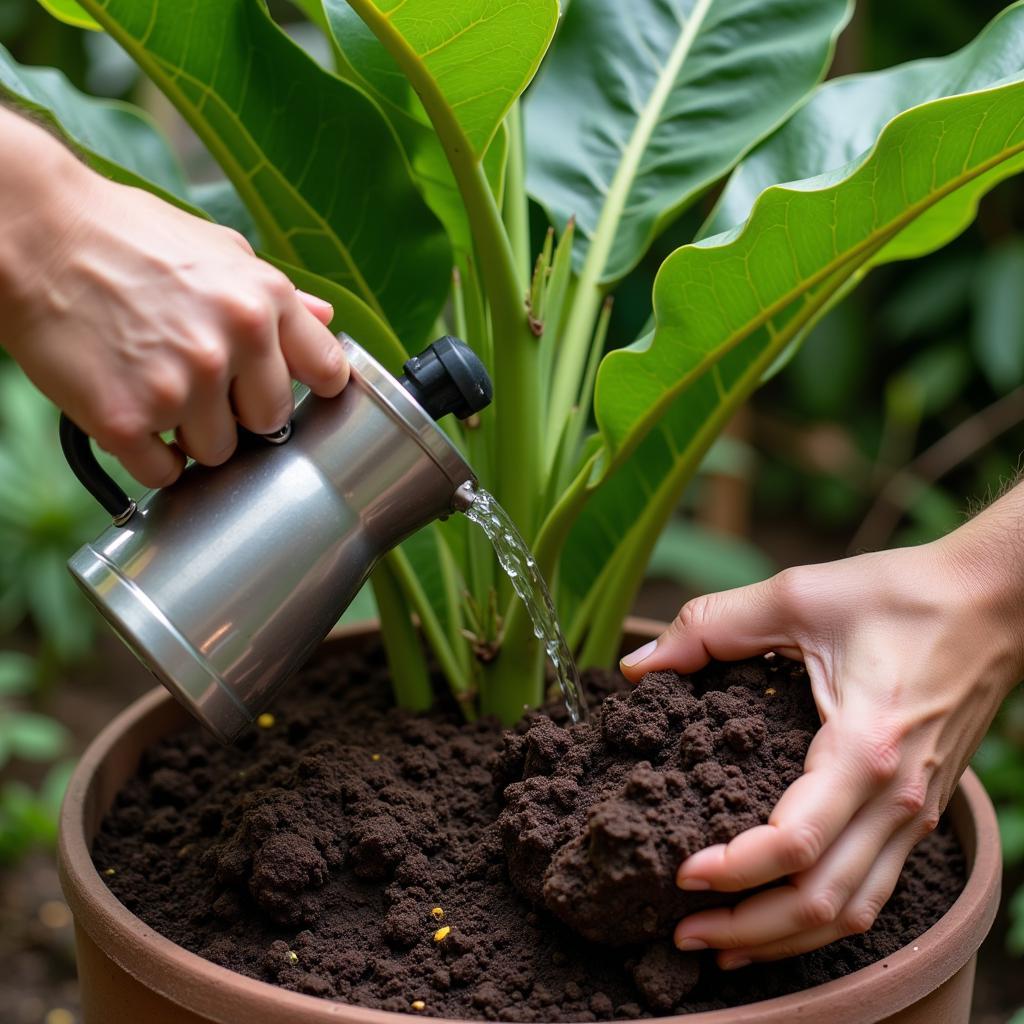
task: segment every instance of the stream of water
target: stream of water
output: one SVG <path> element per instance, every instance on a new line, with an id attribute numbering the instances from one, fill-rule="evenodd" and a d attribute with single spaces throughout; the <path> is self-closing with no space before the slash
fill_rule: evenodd
<path id="1" fill-rule="evenodd" d="M 516 593 L 523 602 L 532 623 L 535 636 L 541 641 L 552 665 L 568 711 L 573 723 L 585 720 L 586 712 L 578 672 L 570 650 L 559 625 L 555 608 L 547 584 L 538 570 L 535 559 L 509 516 L 489 492 L 479 489 L 475 500 L 464 514 L 484 531 L 501 566 L 509 578 Z"/>

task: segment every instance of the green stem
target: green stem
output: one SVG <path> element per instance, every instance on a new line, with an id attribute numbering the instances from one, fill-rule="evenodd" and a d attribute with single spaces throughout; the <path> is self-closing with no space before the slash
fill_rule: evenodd
<path id="1" fill-rule="evenodd" d="M 481 690 L 481 711 L 483 715 L 494 716 L 507 726 L 513 725 L 529 707 L 538 707 L 543 703 L 545 674 L 544 653 L 538 642 L 531 635 L 531 642 L 513 647 L 503 643 L 501 654 L 497 660 L 484 668 Z"/>
<path id="2" fill-rule="evenodd" d="M 642 518 L 644 529 L 640 529 L 640 522 L 627 536 L 615 554 L 609 574 L 604 581 L 596 603 L 590 610 L 587 637 L 578 659 L 579 667 L 610 667 L 619 649 L 623 622 L 631 609 L 650 558 L 653 545 L 676 506 L 678 500 L 673 491 L 673 500 L 665 515 L 659 501 L 657 509 L 649 505 Z M 636 578 L 637 566 L 641 566 L 639 582 Z"/>
<path id="3" fill-rule="evenodd" d="M 511 695 L 520 696 L 518 718 L 523 703 L 535 703 L 543 696 L 543 675 L 539 671 L 540 646 L 534 634 L 528 614 L 519 599 L 514 597 L 507 607 L 501 650 L 496 660 L 489 666 L 483 691 L 486 700 L 485 707 L 499 706 L 505 711 L 511 711 L 515 703 Z M 549 581 L 554 580 L 559 556 L 566 537 L 588 498 L 588 485 L 598 457 L 594 455 L 582 468 L 573 482 L 547 517 L 539 532 L 533 552 L 541 577 Z"/>
<path id="4" fill-rule="evenodd" d="M 528 201 L 525 182 L 525 153 L 523 133 L 521 105 L 518 100 L 511 109 L 506 119 L 508 134 L 508 152 L 504 201 L 504 220 L 520 277 L 520 289 L 524 292 L 529 288 L 530 280 L 532 251 L 530 241 Z"/>
<path id="5" fill-rule="evenodd" d="M 439 535 L 438 539 L 442 572 L 442 584 L 448 620 L 450 624 L 448 634 L 451 649 L 459 665 L 461 679 L 465 680 L 468 688 L 472 689 L 472 652 L 462 632 L 463 620 L 460 587 L 462 583 L 462 575 L 454 557 L 444 537 Z"/>
<path id="6" fill-rule="evenodd" d="M 486 607 L 491 591 L 495 589 L 497 568 L 494 552 L 483 531 L 466 520 L 468 530 L 467 547 L 469 566 L 467 583 L 473 596 L 480 608 Z M 485 467 L 491 465 L 487 450 L 490 439 L 482 427 L 478 426 L 474 429 L 467 429 L 466 434 L 471 465 L 487 479 Z M 494 638 L 480 637 L 485 640 Z"/>
<path id="7" fill-rule="evenodd" d="M 396 702 L 399 706 L 411 711 L 426 711 L 433 705 L 433 693 L 419 636 L 410 617 L 406 601 L 394 570 L 394 562 L 390 554 L 380 561 L 372 574 L 371 579 L 381 624 L 382 636 Z"/>
<path id="8" fill-rule="evenodd" d="M 523 291 L 513 249 L 482 165 L 482 154 L 475 153 L 444 94 L 422 59 L 372 0 L 350 0 L 350 4 L 390 53 L 422 101 L 444 149 L 468 215 L 481 277 L 490 309 L 494 350 L 493 369 L 500 388 L 494 403 L 497 436 L 494 451 L 496 472 L 495 495 L 528 539 L 534 530 L 540 477 L 541 408 L 538 399 L 537 345 L 528 324 Z"/>
<path id="9" fill-rule="evenodd" d="M 604 302 L 594 333 L 593 344 L 590 351 L 577 405 L 571 411 L 561 443 L 563 447 L 558 449 L 551 473 L 556 474 L 555 485 L 559 490 L 568 483 L 566 477 L 575 464 L 584 430 L 588 422 L 592 406 L 594 386 L 599 365 L 602 359 L 611 317 L 612 300 L 609 296 Z"/>
<path id="10" fill-rule="evenodd" d="M 399 549 L 395 549 L 385 558 L 391 573 L 405 599 L 418 615 L 423 634 L 436 657 L 453 693 L 457 698 L 468 693 L 471 688 L 467 674 L 450 644 L 449 639 L 406 555 Z"/>

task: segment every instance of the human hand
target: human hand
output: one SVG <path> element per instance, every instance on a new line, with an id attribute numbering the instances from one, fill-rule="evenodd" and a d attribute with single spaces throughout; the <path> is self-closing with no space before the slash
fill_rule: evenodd
<path id="1" fill-rule="evenodd" d="M 144 485 L 158 487 L 174 482 L 184 465 L 183 451 L 207 466 L 224 463 L 236 449 L 236 422 L 258 434 L 281 429 L 292 413 L 292 377 L 327 398 L 344 388 L 349 372 L 342 348 L 327 327 L 333 315 L 329 303 L 296 290 L 282 272 L 256 257 L 242 235 L 184 212 L 140 190 L 109 182 L 71 159 L 51 191 L 44 188 L 34 204 L 34 228 L 49 244 L 18 247 L 19 269 L 5 304 L 5 345 L 36 385 Z M 158 434 L 174 429 L 177 445 L 164 444 Z"/>
<path id="2" fill-rule="evenodd" d="M 621 668 L 633 682 L 652 670 L 696 671 L 711 658 L 731 660 L 773 651 L 805 662 L 823 725 L 810 746 L 803 775 L 785 793 L 766 824 L 691 856 L 680 866 L 676 881 L 683 889 L 734 892 L 784 880 L 729 909 L 706 910 L 680 921 L 673 938 L 681 950 L 716 948 L 722 969 L 796 955 L 870 928 L 895 886 L 910 850 L 936 823 L 1003 698 L 1024 673 L 1024 597 L 1020 581 L 1024 488 L 1018 488 L 1013 509 L 992 510 L 946 539 L 933 544 L 789 570 L 764 583 L 690 601 L 655 644 L 624 658 Z M 998 524 L 1014 528 L 1008 538 Z"/>

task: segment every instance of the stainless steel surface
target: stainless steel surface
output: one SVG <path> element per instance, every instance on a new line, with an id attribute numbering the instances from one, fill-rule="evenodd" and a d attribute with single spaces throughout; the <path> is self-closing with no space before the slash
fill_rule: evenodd
<path id="1" fill-rule="evenodd" d="M 68 565 L 81 586 L 131 649 L 202 722 L 228 743 L 265 708 L 286 678 L 306 660 L 357 593 L 380 556 L 422 526 L 463 506 L 465 486 L 476 484 L 471 469 L 433 421 L 383 368 L 349 339 L 341 337 L 352 367 L 351 383 L 338 398 L 326 400 L 307 394 L 298 402 L 288 443 L 277 445 L 249 437 L 228 464 L 212 469 L 193 464 L 173 487 L 147 494 L 125 526 L 111 528 L 75 555 Z"/>
<path id="2" fill-rule="evenodd" d="M 478 497 L 475 480 L 468 480 L 457 488 L 453 496 L 453 508 L 457 511 L 464 512 L 471 507 Z"/>

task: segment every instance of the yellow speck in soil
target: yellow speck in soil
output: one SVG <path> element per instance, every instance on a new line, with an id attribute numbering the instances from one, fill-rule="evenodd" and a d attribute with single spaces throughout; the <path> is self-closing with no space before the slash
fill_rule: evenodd
<path id="1" fill-rule="evenodd" d="M 437 920 L 442 920 L 444 917 L 444 911 L 440 906 L 435 906 L 431 911 L 432 916 Z"/>
<path id="2" fill-rule="evenodd" d="M 377 753 L 371 754 L 371 760 L 378 763 L 381 759 L 381 754 Z"/>
<path id="3" fill-rule="evenodd" d="M 116 873 L 116 868 L 110 867 L 103 871 L 103 874 L 108 877 L 114 876 Z"/>
<path id="4" fill-rule="evenodd" d="M 276 719 L 274 715 L 270 713 L 264 713 L 259 715 L 256 721 L 259 728 L 264 729 L 271 729 L 276 723 Z"/>
<path id="5" fill-rule="evenodd" d="M 418 1012 L 425 1010 L 426 1006 L 425 1002 L 422 1000 L 413 1000 L 410 1005 L 411 1009 Z"/>
<path id="6" fill-rule="evenodd" d="M 56 1008 L 49 1011 L 44 1019 L 45 1024 L 75 1024 L 75 1018 L 71 1011 L 64 1008 Z"/>
<path id="7" fill-rule="evenodd" d="M 777 692 L 775 688 L 770 687 L 765 690 L 765 696 L 771 697 L 775 696 Z"/>
<path id="8" fill-rule="evenodd" d="M 450 926 L 443 926 L 434 933 L 433 938 L 435 942 L 441 942 L 450 934 L 451 930 Z"/>
<path id="9" fill-rule="evenodd" d="M 59 929 L 69 924 L 71 920 L 71 916 L 68 906 L 61 900 L 48 900 L 41 905 L 38 910 L 38 917 L 41 923 L 48 928 Z"/>
<path id="10" fill-rule="evenodd" d="M 285 955 L 286 960 L 293 965 L 298 964 L 299 960 L 298 954 L 292 950 L 288 950 Z"/>

